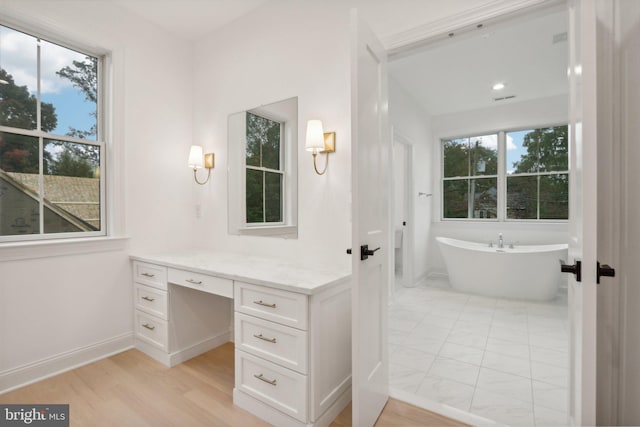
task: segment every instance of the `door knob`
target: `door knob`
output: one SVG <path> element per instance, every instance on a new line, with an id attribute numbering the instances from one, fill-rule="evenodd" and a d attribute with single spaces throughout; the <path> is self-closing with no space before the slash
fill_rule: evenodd
<path id="1" fill-rule="evenodd" d="M 600 262 L 597 262 L 597 284 L 601 283 L 600 282 L 600 278 L 603 276 L 608 277 L 615 277 L 615 269 L 606 264 L 600 264 Z"/>
<path id="2" fill-rule="evenodd" d="M 376 254 L 374 253 L 380 249 L 380 247 L 379 247 L 375 249 L 369 249 L 368 245 L 362 245 L 361 248 L 360 255 L 360 259 L 362 260 L 366 260 L 370 256 L 372 256 Z"/>
<path id="3" fill-rule="evenodd" d="M 561 268 L 561 272 L 570 273 L 574 274 L 576 276 L 576 280 L 577 282 L 581 282 L 581 261 L 576 259 L 575 264 L 571 265 L 565 264 L 564 260 L 560 260 Z"/>

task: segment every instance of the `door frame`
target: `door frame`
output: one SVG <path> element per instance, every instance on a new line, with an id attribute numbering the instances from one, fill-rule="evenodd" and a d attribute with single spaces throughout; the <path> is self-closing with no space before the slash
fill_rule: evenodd
<path id="1" fill-rule="evenodd" d="M 597 90 L 599 114 L 597 139 L 603 143 L 598 143 L 598 243 L 597 254 L 599 261 L 617 267 L 621 267 L 620 244 L 622 237 L 620 219 L 620 209 L 622 181 L 621 140 L 621 98 L 619 60 L 616 54 L 616 2 L 596 2 L 596 13 L 598 17 L 598 39 L 604 48 L 598 55 L 598 85 Z M 620 299 L 620 278 L 603 278 L 598 288 L 597 327 L 596 420 L 598 425 L 617 425 L 621 415 L 618 403 L 621 391 L 621 337 L 624 314 L 624 301 Z M 600 188 L 602 181 L 607 182 L 606 188 Z M 600 120 L 600 115 L 604 116 L 604 120 Z"/>
<path id="2" fill-rule="evenodd" d="M 615 191 L 598 191 L 608 196 L 607 206 L 603 203 L 599 203 L 599 238 L 604 237 L 604 247 L 598 247 L 598 256 L 602 262 L 620 266 L 621 257 L 618 243 L 622 235 L 619 225 L 611 226 L 612 221 L 620 217 L 615 210 L 621 201 L 619 186 L 621 177 L 617 173 L 620 169 L 619 136 L 620 138 L 619 109 L 620 89 L 618 84 L 614 82 L 612 77 L 619 75 L 618 59 L 611 57 L 617 33 L 612 38 L 605 40 L 605 45 L 611 47 L 606 54 L 609 61 L 604 71 L 608 80 L 604 83 L 598 82 L 598 95 L 604 95 L 606 115 L 610 120 L 606 126 L 599 123 L 598 140 L 613 141 L 609 144 L 598 144 L 599 166 L 610 173 L 609 182 Z M 381 40 L 387 49 L 387 54 L 389 62 L 410 54 L 428 45 L 432 45 L 446 38 L 452 32 L 459 34 L 474 30 L 479 23 L 498 22 L 524 12 L 534 12 L 554 7 L 568 7 L 567 0 L 497 0 L 488 4 L 446 17 L 407 31 L 391 35 Z M 618 278 L 606 278 L 604 287 L 599 288 L 598 299 L 604 298 L 605 302 L 598 310 L 598 320 L 602 315 L 603 323 L 598 322 L 598 328 L 604 331 L 599 335 L 597 376 L 598 383 L 606 385 L 604 390 L 598 390 L 598 424 L 615 425 L 620 415 L 620 410 L 618 398 L 622 392 L 621 388 L 622 382 L 620 341 L 621 326 L 624 322 L 624 301 L 620 298 L 619 282 Z M 614 2 L 598 2 L 598 17 L 602 17 L 608 26 L 613 27 L 615 16 Z M 600 225 L 608 221 L 608 226 L 600 230 Z"/>
<path id="3" fill-rule="evenodd" d="M 404 189 L 403 201 L 407 204 L 405 205 L 407 226 L 403 229 L 403 242 L 402 247 L 403 255 L 403 286 L 413 286 L 415 281 L 414 272 L 415 233 L 414 174 L 414 167 L 415 147 L 414 142 L 409 138 L 396 126 L 392 125 L 392 148 L 397 144 L 403 145 L 405 149 L 405 162 L 406 167 L 405 174 L 406 185 Z M 395 250 L 390 267 L 390 298 L 389 303 L 393 303 L 393 298 L 395 294 Z M 390 233 L 390 242 L 394 242 L 395 218 L 393 206 L 391 206 L 390 216 L 391 220 Z M 395 177 L 395 151 L 392 149 L 393 160 L 391 164 L 390 176 Z M 395 186 L 391 182 L 390 191 L 390 200 L 395 200 Z"/>
<path id="4" fill-rule="evenodd" d="M 457 35 L 476 29 L 479 23 L 490 23 L 499 22 L 512 17 L 512 15 L 520 13 L 525 10 L 532 11 L 554 7 L 565 6 L 568 0 L 494 0 L 488 4 L 468 9 L 462 12 L 439 19 L 406 31 L 382 37 L 381 41 L 387 50 L 387 57 L 389 62 L 396 58 L 410 54 L 423 47 L 449 38 L 449 34 L 453 33 Z"/>

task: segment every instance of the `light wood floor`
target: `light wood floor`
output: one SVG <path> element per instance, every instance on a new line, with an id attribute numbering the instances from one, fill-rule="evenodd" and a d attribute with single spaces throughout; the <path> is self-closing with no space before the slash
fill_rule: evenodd
<path id="1" fill-rule="evenodd" d="M 220 347 L 172 368 L 168 368 L 137 350 L 130 350 L 5 394 L 0 395 L 0 403 L 35 404 L 70 404 L 71 426 L 149 427 L 168 426 L 192 427 L 199 426 L 264 426 L 269 425 L 233 404 L 232 393 L 234 378 L 234 348 L 231 342 Z M 391 398 L 375 426 L 460 426 L 464 425 L 438 415 L 395 400 Z M 333 422 L 332 427 L 351 427 L 351 407 L 349 405 Z"/>

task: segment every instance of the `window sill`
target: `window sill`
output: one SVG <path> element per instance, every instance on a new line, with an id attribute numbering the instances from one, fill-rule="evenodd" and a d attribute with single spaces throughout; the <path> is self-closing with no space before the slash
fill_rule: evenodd
<path id="1" fill-rule="evenodd" d="M 282 226 L 263 226 L 249 227 L 238 229 L 238 233 L 241 235 L 268 236 L 276 237 L 289 238 L 297 238 L 297 226 L 288 226 L 284 225 Z"/>
<path id="2" fill-rule="evenodd" d="M 44 258 L 54 256 L 66 256 L 102 252 L 119 251 L 127 248 L 129 237 L 98 237 L 94 238 L 85 238 L 22 242 L 14 243 L 4 243 L 0 244 L 0 262 Z"/>

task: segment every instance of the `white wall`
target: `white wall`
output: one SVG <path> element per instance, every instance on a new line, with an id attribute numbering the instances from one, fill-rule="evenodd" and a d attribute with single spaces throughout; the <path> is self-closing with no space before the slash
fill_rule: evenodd
<path id="1" fill-rule="evenodd" d="M 194 189 L 193 210 L 198 203 L 202 206 L 202 218 L 195 220 L 194 241 L 201 247 L 258 255 L 282 257 L 336 268 L 349 268 L 351 259 L 344 251 L 351 246 L 350 207 L 351 156 L 350 151 L 350 93 L 348 11 L 345 7 L 308 2 L 282 1 L 265 6 L 198 41 L 194 51 L 194 139 L 216 153 L 216 166 L 210 184 Z M 230 114 L 294 96 L 298 96 L 298 216 L 299 220 L 298 239 L 228 235 L 227 228 L 227 119 Z M 336 131 L 336 152 L 330 155 L 328 171 L 322 177 L 315 174 L 311 155 L 303 147 L 307 119 L 322 118 L 326 131 Z M 324 159 L 319 156 L 321 166 Z"/>
<path id="2" fill-rule="evenodd" d="M 517 222 L 499 222 L 441 221 L 441 147 L 439 143 L 434 143 L 432 157 L 434 190 L 432 215 L 433 219 L 429 241 L 429 252 L 428 269 L 430 273 L 443 273 L 445 268 L 435 237 L 442 236 L 481 242 L 497 241 L 499 233 L 503 233 L 505 242 L 517 242 L 521 244 L 566 243 L 568 239 L 568 226 L 566 222 L 551 223 Z M 568 96 L 558 96 L 532 101 L 526 101 L 506 104 L 491 108 L 436 116 L 432 117 L 433 141 L 439 141 L 444 138 L 473 134 L 481 134 L 501 130 L 522 129 L 568 123 Z"/>
<path id="3" fill-rule="evenodd" d="M 34 25 L 55 36 L 112 51 L 114 90 L 114 135 L 107 159 L 110 168 L 109 207 L 113 212 L 115 235 L 131 236 L 129 246 L 126 241 L 105 245 L 95 244 L 67 256 L 69 245 L 20 251 L 16 245 L 1 245 L 0 250 L 0 391 L 68 366 L 124 348 L 132 343 L 132 293 L 129 252 L 187 247 L 191 239 L 191 175 L 186 163 L 192 128 L 191 45 L 173 37 L 117 7 L 103 2 L 1 0 L 2 16 Z"/>
<path id="4" fill-rule="evenodd" d="M 350 245 L 350 79 L 347 2 L 304 2 L 287 0 L 268 5 L 193 44 L 183 41 L 110 2 L 71 0 L 0 0 L 1 14 L 36 25 L 57 36 L 113 52 L 113 142 L 107 162 L 116 170 L 110 177 L 109 209 L 114 210 L 113 234 L 131 237 L 128 243 L 96 244 L 74 251 L 69 246 L 41 247 L 32 256 L 27 249 L 3 245 L 0 251 L 0 390 L 84 361 L 121 349 L 132 341 L 132 308 L 129 254 L 197 246 L 248 253 L 279 256 L 338 267 L 348 267 L 351 259 L 344 252 Z M 319 178 L 313 171 L 311 156 L 299 147 L 299 239 L 293 240 L 227 235 L 226 178 L 226 122 L 228 114 L 293 96 L 299 96 L 299 137 L 308 118 L 323 118 L 326 128 L 337 132 L 337 152 L 331 156 L 328 174 Z M 395 2 L 373 2 L 362 0 L 363 15 L 385 36 L 490 2 L 486 0 L 466 0 L 455 3 L 406 0 Z M 216 165 L 210 185 L 196 186 L 186 163 L 190 143 L 198 143 L 216 152 Z M 201 206 L 201 218 L 195 218 L 197 205 Z"/>
<path id="5" fill-rule="evenodd" d="M 413 174 L 414 194 L 411 195 L 414 207 L 414 256 L 413 261 L 414 265 L 413 284 L 426 276 L 429 257 L 428 250 L 428 241 L 432 218 L 432 197 L 418 197 L 418 193 L 432 193 L 432 133 L 430 117 L 408 93 L 394 80 L 390 78 L 389 87 L 389 103 L 390 121 L 396 131 L 400 132 L 405 138 L 413 144 L 414 153 L 413 162 Z"/>

